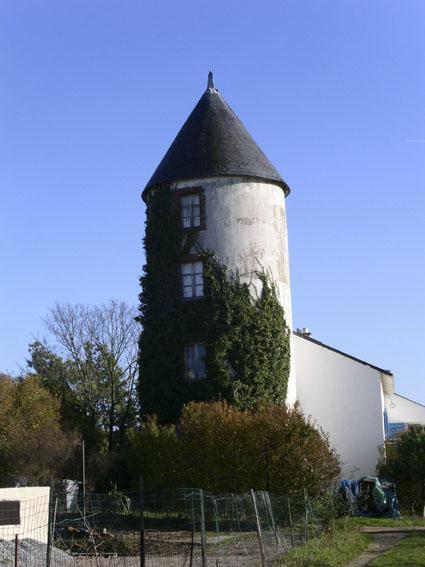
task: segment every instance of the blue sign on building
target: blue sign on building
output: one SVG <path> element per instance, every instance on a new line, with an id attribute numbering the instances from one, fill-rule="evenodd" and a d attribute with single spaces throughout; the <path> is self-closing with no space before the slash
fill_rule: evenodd
<path id="1" fill-rule="evenodd" d="M 407 429 L 407 424 L 405 423 L 388 423 L 387 430 L 387 436 L 386 434 L 387 439 L 389 439 L 393 438 L 406 431 Z"/>

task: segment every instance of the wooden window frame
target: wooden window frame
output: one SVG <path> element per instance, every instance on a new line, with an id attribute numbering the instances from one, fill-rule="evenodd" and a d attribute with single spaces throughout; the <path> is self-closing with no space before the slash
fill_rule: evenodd
<path id="1" fill-rule="evenodd" d="M 175 206 L 177 210 L 179 225 L 183 230 L 206 230 L 206 222 L 205 199 L 205 189 L 201 186 L 197 186 L 195 187 L 177 189 L 175 192 Z M 180 198 L 193 195 L 199 195 L 200 199 L 200 225 L 196 227 L 183 227 L 183 221 L 181 213 Z"/>
<path id="2" fill-rule="evenodd" d="M 180 290 L 181 298 L 186 301 L 200 300 L 205 297 L 204 288 L 204 280 L 203 283 L 203 293 L 200 297 L 195 295 L 190 297 L 184 297 L 184 289 L 182 268 L 183 264 L 188 264 L 196 262 L 202 262 L 202 274 L 204 277 L 204 261 L 202 257 L 196 254 L 191 254 L 193 255 L 188 255 L 183 258 L 178 267 L 179 273 Z"/>

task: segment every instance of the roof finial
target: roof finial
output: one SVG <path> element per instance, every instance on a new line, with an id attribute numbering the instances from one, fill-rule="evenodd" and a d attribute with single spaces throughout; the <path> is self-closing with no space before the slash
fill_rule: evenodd
<path id="1" fill-rule="evenodd" d="M 208 79 L 207 88 L 210 89 L 215 89 L 214 83 L 213 74 L 210 70 L 208 74 Z"/>

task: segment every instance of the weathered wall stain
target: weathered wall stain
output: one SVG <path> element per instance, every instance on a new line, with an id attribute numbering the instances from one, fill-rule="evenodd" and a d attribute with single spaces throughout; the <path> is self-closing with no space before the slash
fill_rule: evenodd
<path id="1" fill-rule="evenodd" d="M 204 190 L 206 213 L 206 228 L 199 233 L 199 244 L 203 249 L 213 251 L 219 262 L 226 265 L 229 270 L 239 273 L 242 280 L 251 285 L 253 295 L 257 295 L 261 290 L 261 283 L 256 275 L 257 271 L 264 269 L 275 283 L 278 296 L 285 312 L 285 317 L 288 325 L 292 330 L 292 316 L 288 253 L 288 245 L 285 200 L 285 196 L 281 187 L 272 183 L 249 179 L 224 178 L 195 179 L 189 182 L 180 182 L 176 188 L 202 186 Z M 295 401 L 295 377 L 288 383 L 288 398 L 290 402 Z"/>

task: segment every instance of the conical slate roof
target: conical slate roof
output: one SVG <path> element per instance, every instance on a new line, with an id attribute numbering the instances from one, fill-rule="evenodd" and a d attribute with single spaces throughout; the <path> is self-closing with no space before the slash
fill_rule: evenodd
<path id="1" fill-rule="evenodd" d="M 290 189 L 278 172 L 252 138 L 240 120 L 214 87 L 210 72 L 207 89 L 186 121 L 147 184 L 142 194 L 144 199 L 149 188 L 163 183 L 222 176 L 238 176 L 254 178 L 278 184 L 288 194 Z"/>

